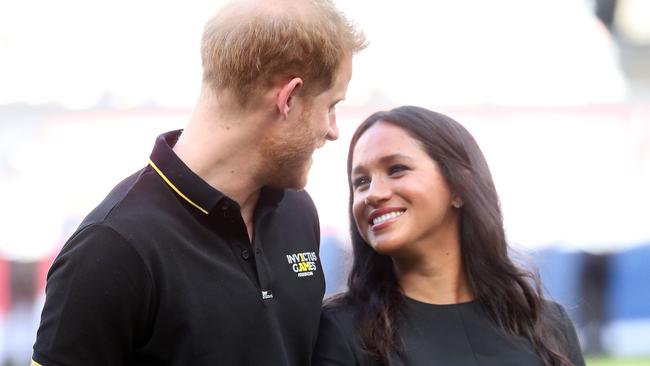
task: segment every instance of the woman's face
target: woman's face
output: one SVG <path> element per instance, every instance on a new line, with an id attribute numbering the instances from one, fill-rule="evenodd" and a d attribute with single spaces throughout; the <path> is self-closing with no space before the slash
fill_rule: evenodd
<path id="1" fill-rule="evenodd" d="M 380 121 L 371 127 L 361 136 L 353 150 L 351 181 L 353 188 L 353 214 L 358 229 L 364 239 L 379 253 L 394 256 L 420 254 L 436 243 L 458 237 L 458 215 L 452 207 L 452 194 L 435 161 L 424 151 L 419 142 L 408 135 L 403 129 L 392 124 Z"/>

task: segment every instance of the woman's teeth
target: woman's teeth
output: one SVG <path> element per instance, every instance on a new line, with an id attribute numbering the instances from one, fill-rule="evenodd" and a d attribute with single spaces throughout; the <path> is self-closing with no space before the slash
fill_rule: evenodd
<path id="1" fill-rule="evenodd" d="M 401 216 L 405 211 L 395 211 L 380 216 L 373 219 L 372 221 L 373 225 L 377 225 L 382 223 L 386 221 L 387 220 Z"/>

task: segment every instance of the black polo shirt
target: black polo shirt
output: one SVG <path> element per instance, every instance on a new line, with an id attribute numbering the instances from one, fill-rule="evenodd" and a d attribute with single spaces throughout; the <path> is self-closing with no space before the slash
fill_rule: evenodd
<path id="1" fill-rule="evenodd" d="M 181 131 L 160 135 L 156 142 L 149 165 L 120 183 L 84 221 L 63 248 L 48 273 L 45 302 L 32 360 L 44 365 L 308 365 L 317 336 L 321 302 L 324 291 L 324 279 L 318 255 L 319 223 L 313 202 L 306 192 L 263 189 L 254 214 L 254 238 L 251 244 L 237 203 L 213 188 L 190 170 L 171 150 Z"/>

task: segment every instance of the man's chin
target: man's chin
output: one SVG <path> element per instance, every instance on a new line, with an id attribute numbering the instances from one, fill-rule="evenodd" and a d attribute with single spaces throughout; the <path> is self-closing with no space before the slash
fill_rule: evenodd
<path id="1" fill-rule="evenodd" d="M 292 177 L 291 179 L 287 179 L 283 181 L 269 184 L 270 187 L 278 189 L 286 189 L 298 191 L 304 190 L 307 183 L 307 174 L 296 177 Z"/>
<path id="2" fill-rule="evenodd" d="M 292 167 L 287 167 L 275 172 L 275 177 L 268 185 L 274 188 L 295 190 L 299 191 L 304 189 L 307 183 L 309 171 L 314 160 L 311 157 L 307 160 L 302 160 L 302 164 L 296 164 Z M 286 171 L 294 174 L 282 174 L 281 171 Z"/>
<path id="3" fill-rule="evenodd" d="M 297 178 L 296 180 L 287 184 L 285 188 L 290 190 L 301 191 L 305 189 L 307 182 L 307 177 L 306 175 L 303 177 Z"/>

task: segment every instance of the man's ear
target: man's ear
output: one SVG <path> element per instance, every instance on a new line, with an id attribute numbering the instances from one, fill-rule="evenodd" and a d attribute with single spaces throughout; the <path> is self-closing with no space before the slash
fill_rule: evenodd
<path id="1" fill-rule="evenodd" d="M 303 84 L 303 80 L 299 77 L 295 77 L 283 83 L 277 95 L 276 105 L 281 116 L 288 118 L 289 112 L 293 106 L 296 95 L 298 91 Z"/>

